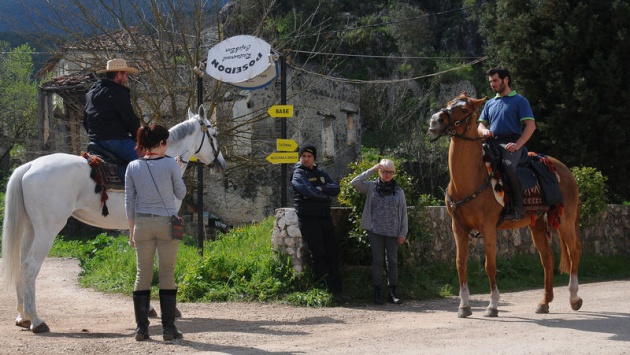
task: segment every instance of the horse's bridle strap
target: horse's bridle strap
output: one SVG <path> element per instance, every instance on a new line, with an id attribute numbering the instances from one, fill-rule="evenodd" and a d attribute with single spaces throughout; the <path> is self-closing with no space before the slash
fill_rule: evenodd
<path id="1" fill-rule="evenodd" d="M 207 136 L 213 150 L 215 159 L 217 159 L 218 156 L 220 152 L 215 146 L 213 141 L 210 136 L 209 131 L 209 126 L 204 124 L 202 121 L 199 121 L 202 130 L 205 134 L 202 136 L 202 140 L 198 148 L 193 154 L 195 154 L 199 152 L 202 148 L 206 137 Z"/>

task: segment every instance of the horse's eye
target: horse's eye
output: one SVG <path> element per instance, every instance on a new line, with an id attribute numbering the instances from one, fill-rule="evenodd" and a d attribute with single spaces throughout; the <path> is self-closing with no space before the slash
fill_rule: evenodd
<path id="1" fill-rule="evenodd" d="M 466 107 L 462 107 L 462 109 L 461 109 L 463 113 L 467 113 L 468 112 L 468 108 Z"/>

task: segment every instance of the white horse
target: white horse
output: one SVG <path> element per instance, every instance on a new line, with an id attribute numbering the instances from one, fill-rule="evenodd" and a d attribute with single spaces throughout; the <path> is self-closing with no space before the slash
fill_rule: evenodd
<path id="1" fill-rule="evenodd" d="M 69 154 L 57 153 L 40 157 L 17 168 L 10 177 L 6 190 L 5 211 L 2 239 L 5 285 L 10 288 L 14 286 L 17 294 L 17 309 L 19 313 L 16 319 L 16 326 L 28 328 L 34 333 L 48 332 L 49 328 L 43 320 L 38 317 L 36 307 L 35 281 L 45 258 L 48 254 L 55 238 L 71 216 L 87 224 L 101 228 L 124 230 L 128 229 L 124 204 L 124 191 L 108 191 L 108 216 L 102 216 L 101 193 L 95 193 L 96 182 L 90 177 L 91 169 L 84 157 Z M 222 171 L 225 167 L 225 161 L 219 149 L 216 130 L 212 128 L 205 115 L 204 109 L 200 106 L 197 115 L 188 110 L 188 119 L 170 129 L 169 146 L 166 154 L 173 157 L 180 155 L 183 162 L 181 170 L 182 175 L 191 156 L 208 165 L 214 165 L 217 170 Z M 177 208 L 181 206 L 181 201 L 177 201 Z"/>

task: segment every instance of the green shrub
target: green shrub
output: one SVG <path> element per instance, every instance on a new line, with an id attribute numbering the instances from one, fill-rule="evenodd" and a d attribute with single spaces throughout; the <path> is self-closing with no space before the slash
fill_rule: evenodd
<path id="1" fill-rule="evenodd" d="M 314 283 L 308 272 L 297 274 L 292 268 L 290 258 L 286 255 L 278 255 L 272 250 L 271 241 L 274 219 L 270 217 L 257 224 L 234 229 L 225 234 L 219 233 L 216 240 L 204 243 L 203 256 L 200 255 L 192 237 L 185 236 L 184 243 L 180 244 L 175 272 L 175 277 L 179 287 L 178 298 L 182 301 L 261 301 L 282 300 L 296 305 L 317 306 L 327 306 L 331 304 L 331 297 L 325 290 Z M 136 273 L 136 260 L 135 249 L 128 244 L 128 236 L 113 237 L 103 233 L 90 241 L 66 240 L 62 237 L 57 238 L 50 252 L 50 256 L 77 257 L 82 268 L 80 284 L 86 287 L 93 287 L 101 291 L 112 291 L 130 295 L 133 290 Z M 153 295 L 158 295 L 157 265 L 155 265 L 152 285 Z"/>
<path id="2" fill-rule="evenodd" d="M 589 226 L 595 223 L 607 207 L 607 193 L 606 184 L 607 178 L 599 171 L 595 168 L 589 167 L 573 167 L 571 170 L 576 180 L 578 185 L 580 205 L 580 226 Z"/>
<path id="3" fill-rule="evenodd" d="M 399 168 L 403 162 L 387 156 L 380 156 L 371 151 L 364 151 L 363 157 L 362 161 L 349 164 L 352 173 L 340 180 L 340 193 L 338 197 L 339 202 L 342 206 L 351 207 L 352 209 L 349 216 L 350 224 L 348 239 L 342 240 L 342 246 L 344 257 L 344 261 L 352 265 L 365 265 L 369 263 L 370 257 L 369 241 L 366 231 L 360 228 L 361 218 L 366 196 L 357 191 L 351 184 L 352 179 L 372 167 L 382 159 L 385 158 L 392 160 L 396 167 L 396 174 L 395 179 L 400 187 L 405 191 L 405 196 L 407 200 L 407 204 L 411 205 L 410 197 L 412 188 L 412 178 Z M 376 173 L 373 178 L 377 177 Z"/>
<path id="4" fill-rule="evenodd" d="M 330 293 L 314 282 L 308 271 L 298 275 L 291 269 L 289 259 L 286 255 L 276 255 L 272 249 L 270 239 L 273 229 L 273 217 L 262 222 L 236 229 L 226 234 L 219 234 L 216 242 L 206 241 L 202 258 L 195 246 L 180 244 L 175 274 L 180 288 L 179 299 L 187 301 L 279 301 L 301 306 L 320 307 L 333 305 Z M 127 236 L 114 237 L 103 234 L 90 241 L 66 240 L 62 237 L 56 238 L 50 256 L 79 257 L 83 270 L 79 281 L 82 286 L 95 288 L 105 292 L 114 292 L 131 295 L 135 280 L 135 250 L 129 245 Z M 412 241 L 399 249 L 405 260 L 399 257 L 401 265 L 399 277 L 400 294 L 405 298 L 418 300 L 456 295 L 459 289 L 455 264 L 451 261 L 430 261 L 423 256 L 430 253 L 421 249 L 422 239 L 414 236 Z M 502 292 L 542 287 L 542 269 L 538 256 L 524 255 L 509 259 L 498 258 L 497 278 Z M 630 277 L 630 269 L 622 266 L 628 265 L 629 257 L 624 255 L 612 256 L 585 255 L 581 260 L 580 269 L 581 281 L 591 282 L 626 278 Z M 370 267 L 365 265 L 354 266 L 345 264 L 342 270 L 344 290 L 352 299 L 352 303 L 371 302 L 372 293 L 368 286 L 370 281 Z M 472 294 L 488 294 L 488 284 L 482 259 L 471 258 L 468 263 L 468 279 Z M 566 285 L 569 280 L 567 275 L 555 275 L 554 285 Z M 154 271 L 153 296 L 157 296 L 157 273 Z"/>

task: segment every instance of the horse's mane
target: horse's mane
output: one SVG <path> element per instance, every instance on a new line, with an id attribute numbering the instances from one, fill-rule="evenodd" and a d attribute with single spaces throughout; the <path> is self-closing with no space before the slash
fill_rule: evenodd
<path id="1" fill-rule="evenodd" d="M 173 141 L 178 141 L 189 135 L 194 133 L 199 127 L 199 121 L 197 117 L 198 116 L 194 116 L 185 121 L 178 124 L 172 127 L 169 131 L 170 136 L 169 138 Z"/>

